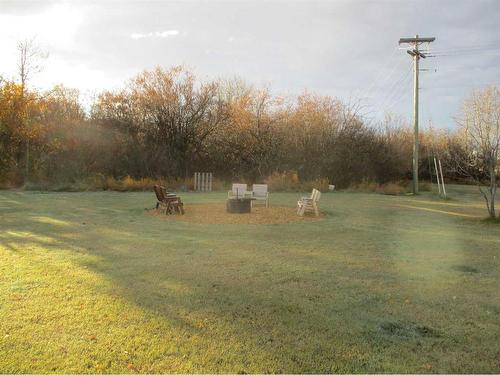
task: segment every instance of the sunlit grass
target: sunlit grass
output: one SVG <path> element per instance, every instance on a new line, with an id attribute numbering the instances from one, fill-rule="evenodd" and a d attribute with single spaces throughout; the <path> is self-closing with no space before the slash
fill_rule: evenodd
<path id="1" fill-rule="evenodd" d="M 154 203 L 153 193 L 38 193 L 0 192 L 0 372 L 420 372 L 498 372 L 500 303 L 500 226 L 482 221 L 486 211 L 481 208 L 481 198 L 469 188 L 449 187 L 454 204 L 443 204 L 430 193 L 412 197 L 340 192 L 324 194 L 320 203 L 327 216 L 319 222 L 270 225 L 208 225 L 166 221 L 144 214 Z M 182 195 L 188 210 L 190 203 L 224 203 L 224 193 Z M 272 194 L 272 204 L 293 206 L 299 194 Z"/>
<path id="2" fill-rule="evenodd" d="M 481 216 L 461 213 L 443 210 L 435 209 L 436 208 L 421 207 L 409 205 L 405 205 L 399 204 L 395 206 L 405 209 L 404 208 L 414 209 L 444 214 L 448 215 L 464 217 L 473 218 L 481 218 Z"/>
<path id="3" fill-rule="evenodd" d="M 68 225 L 70 224 L 65 221 L 59 220 L 51 217 L 43 216 L 32 216 L 31 219 L 32 220 L 37 222 L 44 223 L 61 226 L 70 226 Z"/>

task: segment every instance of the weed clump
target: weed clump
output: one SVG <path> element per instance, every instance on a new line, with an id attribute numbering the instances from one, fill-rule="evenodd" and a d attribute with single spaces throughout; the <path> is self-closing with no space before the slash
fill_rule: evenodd
<path id="1" fill-rule="evenodd" d="M 453 266 L 452 269 L 456 271 L 470 273 L 479 273 L 479 270 L 471 266 L 465 265 L 456 265 L 458 266 Z"/>
<path id="2" fill-rule="evenodd" d="M 401 336 L 405 337 L 416 336 L 420 337 L 433 338 L 440 337 L 441 335 L 438 330 L 428 326 L 424 325 L 418 325 L 412 322 L 399 322 L 385 321 L 380 324 L 379 327 L 382 332 L 387 335 L 394 336 Z"/>

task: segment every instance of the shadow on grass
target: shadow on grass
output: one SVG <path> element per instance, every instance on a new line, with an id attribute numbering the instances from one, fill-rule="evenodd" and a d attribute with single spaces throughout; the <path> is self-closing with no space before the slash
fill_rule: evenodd
<path id="1" fill-rule="evenodd" d="M 123 218 L 129 212 L 117 209 L 100 209 L 101 214 L 107 217 L 110 213 L 123 216 L 119 222 L 104 227 L 104 218 L 86 216 L 76 207 L 72 213 L 61 215 L 43 215 L 53 220 L 40 221 L 38 213 L 24 215 L 7 230 L 0 234 L 1 244 L 8 249 L 29 254 L 30 249 L 37 247 L 45 251 L 70 252 L 73 260 L 109 279 L 114 286 L 111 292 L 167 320 L 181 345 L 188 345 L 191 352 L 192 370 L 205 371 L 264 371 L 271 372 L 300 371 L 333 371 L 352 367 L 352 348 L 337 348 L 334 340 L 343 337 L 347 341 L 353 330 L 331 316 L 328 304 L 324 304 L 325 286 L 335 291 L 335 284 L 309 278 L 314 271 L 297 256 L 294 261 L 287 260 L 284 250 L 275 255 L 260 241 L 256 244 L 240 246 L 238 230 L 227 230 L 222 239 L 209 228 L 200 228 L 201 240 L 195 231 L 185 232 L 174 226 L 159 225 L 141 216 L 142 225 L 152 224 L 150 228 L 140 233 Z M 345 299 L 342 307 L 343 311 L 359 310 L 361 301 Z M 369 349 L 360 343 L 356 345 L 360 356 Z M 79 260 L 79 253 L 92 255 L 92 259 Z"/>

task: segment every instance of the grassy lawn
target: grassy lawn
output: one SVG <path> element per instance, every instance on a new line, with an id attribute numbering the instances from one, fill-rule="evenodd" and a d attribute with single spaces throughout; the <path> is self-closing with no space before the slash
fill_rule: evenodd
<path id="1" fill-rule="evenodd" d="M 475 188 L 450 186 L 451 201 L 442 201 L 428 193 L 417 197 L 389 196 L 343 192 L 323 194 L 320 204 L 326 215 L 324 221 L 273 225 L 208 225 L 166 221 L 144 214 L 144 208 L 154 206 L 153 193 L 72 193 L 0 192 L 0 372 L 384 372 L 500 372 L 500 226 L 480 220 L 487 213 Z M 188 211 L 190 203 L 224 202 L 225 193 L 190 194 L 182 194 Z M 272 204 L 294 206 L 298 193 L 272 194 Z"/>

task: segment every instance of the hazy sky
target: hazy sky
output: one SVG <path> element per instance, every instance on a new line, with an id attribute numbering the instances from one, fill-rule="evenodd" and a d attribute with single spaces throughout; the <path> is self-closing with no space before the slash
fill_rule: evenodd
<path id="1" fill-rule="evenodd" d="M 473 89 L 500 83 L 500 0 L 406 1 L 255 1 L 98 1 L 90 2 L 8 1 L 0 0 L 0 74 L 10 77 L 16 73 L 16 41 L 36 36 L 38 43 L 51 54 L 44 63 L 44 69 L 33 81 L 33 85 L 43 88 L 59 83 L 78 88 L 87 94 L 99 89 L 120 87 L 129 78 L 145 68 L 183 64 L 193 69 L 198 76 L 206 79 L 237 76 L 257 85 L 269 86 L 275 94 L 296 95 L 306 91 L 335 96 L 348 100 L 361 99 L 367 115 L 378 119 L 386 110 L 411 118 L 412 108 L 412 86 L 411 59 L 404 49 L 398 49 L 398 38 L 416 35 L 437 37 L 431 48 L 442 56 L 423 60 L 421 76 L 421 120 L 424 125 L 431 120 L 436 126 L 451 127 L 463 97 Z"/>

